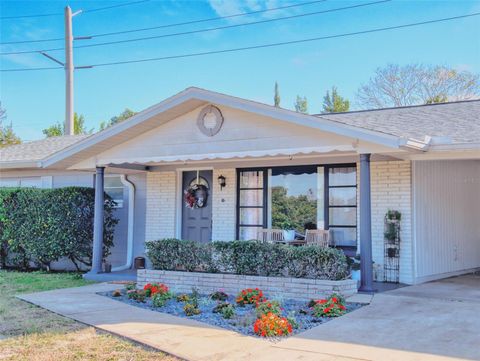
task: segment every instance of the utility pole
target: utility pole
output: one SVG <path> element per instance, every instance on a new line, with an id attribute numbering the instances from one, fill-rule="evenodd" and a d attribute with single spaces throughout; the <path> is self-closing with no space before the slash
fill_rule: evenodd
<path id="1" fill-rule="evenodd" d="M 74 69 L 85 69 L 92 68 L 92 66 L 84 66 L 74 67 L 73 58 L 73 40 L 84 40 L 91 39 L 91 36 L 86 36 L 74 38 L 73 36 L 72 23 L 72 18 L 82 12 L 82 10 L 77 11 L 73 14 L 70 7 L 66 6 L 64 11 L 65 29 L 65 63 L 64 63 L 48 54 L 44 52 L 39 53 L 53 61 L 61 65 L 65 70 L 65 111 L 64 134 L 67 135 L 74 135 Z"/>
<path id="2" fill-rule="evenodd" d="M 65 92 L 65 118 L 64 135 L 74 135 L 74 96 L 73 79 L 74 75 L 73 52 L 72 18 L 72 12 L 70 7 L 66 5 L 64 14 L 65 22 L 65 76 L 66 83 Z"/>

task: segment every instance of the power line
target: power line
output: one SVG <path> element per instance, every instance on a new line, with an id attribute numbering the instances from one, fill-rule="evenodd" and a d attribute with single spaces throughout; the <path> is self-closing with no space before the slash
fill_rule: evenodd
<path id="1" fill-rule="evenodd" d="M 58 13 L 35 14 L 29 15 L 6 16 L 4 16 L 0 17 L 1 20 L 14 19 L 26 18 L 43 17 L 58 16 L 62 16 L 64 15 L 63 11 Z M 139 1 L 134 1 L 103 7 L 91 9 L 84 10 L 83 12 L 86 13 L 99 11 L 120 7 L 132 5 L 149 1 L 150 0 L 137 0 Z M 47 40 L 50 41 L 50 39 Z"/>
<path id="2" fill-rule="evenodd" d="M 181 58 L 185 58 L 208 55 L 234 52 L 241 51 L 275 47 L 303 43 L 312 42 L 336 38 L 346 37 L 372 33 L 418 26 L 442 22 L 477 16 L 479 16 L 480 12 L 451 17 L 431 20 L 420 22 L 399 25 L 372 29 L 346 33 L 296 40 L 252 46 L 210 51 L 194 53 L 175 55 L 160 57 L 141 59 L 121 61 L 94 64 L 89 67 L 99 67 L 137 63 L 176 59 Z M 31 68 L 9 69 L 0 69 L 0 72 L 33 71 L 37 70 L 64 69 L 61 67 L 51 67 L 49 68 Z"/>
<path id="3" fill-rule="evenodd" d="M 107 33 L 103 33 L 91 35 L 91 37 L 101 37 L 114 35 L 131 33 L 166 28 L 174 27 L 212 21 L 232 18 L 241 16 L 245 16 L 262 13 L 273 11 L 302 6 L 325 2 L 329 0 L 316 0 L 307 2 L 299 3 L 260 10 L 239 13 L 223 16 L 193 20 L 191 21 L 182 22 L 144 28 L 139 28 L 121 31 L 111 32 Z M 0 45 L 15 44 L 26 43 L 49 42 L 55 41 L 64 40 L 63 38 L 49 38 L 51 39 L 17 41 L 5 42 L 0 43 Z"/>
<path id="4" fill-rule="evenodd" d="M 306 13 L 293 15 L 277 18 L 256 21 L 245 23 L 221 26 L 212 28 L 200 29 L 182 32 L 173 33 L 137 38 L 120 40 L 86 45 L 74 46 L 75 49 L 82 48 L 86 48 L 110 45 L 133 42 L 150 40 L 162 38 L 179 36 L 227 29 L 245 26 L 257 25 L 260 24 L 286 20 L 315 15 L 339 11 L 347 10 L 360 7 L 375 5 L 392 1 L 393 0 L 381 0 L 376 2 L 365 3 L 349 6 Z M 64 48 L 52 48 L 48 49 L 9 52 L 0 53 L 0 55 L 6 55 L 23 54 L 43 52 L 48 52 L 64 50 Z"/>

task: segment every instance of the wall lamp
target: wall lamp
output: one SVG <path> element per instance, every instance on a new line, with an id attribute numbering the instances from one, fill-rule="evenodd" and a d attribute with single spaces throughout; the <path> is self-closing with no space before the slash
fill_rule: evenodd
<path id="1" fill-rule="evenodd" d="M 218 178 L 218 183 L 220 187 L 221 191 L 226 185 L 226 178 L 222 175 L 221 174 Z"/>

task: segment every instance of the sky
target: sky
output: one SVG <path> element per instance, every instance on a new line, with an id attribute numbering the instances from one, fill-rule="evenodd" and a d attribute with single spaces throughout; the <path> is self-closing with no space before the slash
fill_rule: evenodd
<path id="1" fill-rule="evenodd" d="M 309 113 L 321 112 L 323 96 L 333 86 L 356 107 L 355 97 L 358 88 L 372 76 L 376 68 L 392 63 L 401 65 L 416 63 L 452 66 L 457 69 L 480 73 L 480 16 L 396 30 L 283 46 L 212 55 L 75 70 L 74 110 L 85 116 L 87 127 L 98 129 L 99 122 L 107 120 L 128 108 L 140 111 L 191 86 L 195 86 L 261 102 L 272 104 L 274 83 L 279 83 L 282 107 L 292 109 L 297 95 L 308 97 Z M 345 10 L 259 24 L 171 37 L 102 46 L 74 49 L 74 62 L 76 66 L 176 55 L 250 46 L 332 35 L 480 12 L 480 1 L 461 1 L 394 0 L 387 2 Z M 104 10 L 81 13 L 73 18 L 74 37 L 164 25 L 273 8 L 310 1 L 274 0 L 194 0 L 188 1 L 150 0 Z M 65 75 L 62 69 L 0 73 L 0 100 L 16 133 L 25 141 L 43 138 L 42 129 L 57 122 L 63 122 L 65 114 Z M 284 9 L 200 23 L 76 41 L 75 46 L 219 27 L 301 14 L 371 2 L 376 0 L 358 1 L 327 0 Z M 0 19 L 0 42 L 62 38 L 64 30 L 63 15 L 7 19 Z M 0 0 L 0 17 L 61 13 L 66 5 L 70 5 L 73 11 L 95 9 L 111 5 L 129 3 L 136 0 L 100 1 L 26 1 Z M 0 55 L 0 69 L 51 67 L 57 64 L 37 53 L 30 54 Z M 63 41 L 0 45 L 0 52 L 49 49 L 63 47 Z M 64 51 L 48 51 L 51 56 L 64 60 Z"/>

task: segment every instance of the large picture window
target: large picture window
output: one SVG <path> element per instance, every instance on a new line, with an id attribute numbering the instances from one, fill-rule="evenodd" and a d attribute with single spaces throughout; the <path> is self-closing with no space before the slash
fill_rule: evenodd
<path id="1" fill-rule="evenodd" d="M 356 165 L 326 166 L 308 165 L 310 166 L 279 167 L 238 170 L 238 207 L 237 218 L 238 222 L 237 237 L 242 240 L 255 239 L 260 228 L 293 229 L 300 239 L 305 233 L 306 229 L 330 229 L 334 243 L 340 246 L 356 246 Z"/>

